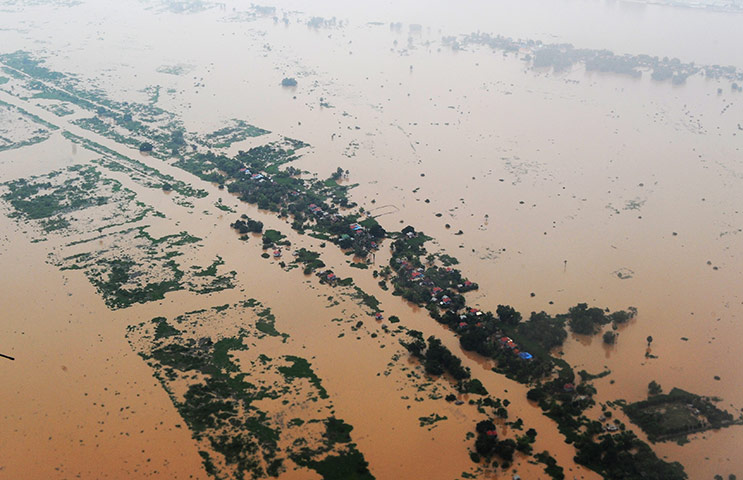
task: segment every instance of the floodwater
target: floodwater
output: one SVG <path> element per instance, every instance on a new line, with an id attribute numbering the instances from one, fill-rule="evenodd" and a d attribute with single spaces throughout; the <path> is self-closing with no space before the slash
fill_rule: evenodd
<path id="1" fill-rule="evenodd" d="M 620 330 L 616 346 L 606 347 L 599 338 L 570 338 L 563 357 L 580 370 L 612 372 L 596 382 L 599 401 L 643 399 L 650 381 L 722 398 L 720 406 L 734 413 L 743 409 L 743 372 L 736 348 L 742 336 L 743 167 L 740 150 L 743 97 L 724 82 L 692 78 L 683 87 L 585 72 L 580 67 L 559 75 L 526 70 L 523 60 L 478 48 L 454 52 L 438 45 L 441 36 L 482 31 L 587 47 L 741 66 L 739 15 L 604 1 L 568 0 L 557 2 L 481 2 L 452 9 L 449 2 L 404 2 L 382 8 L 347 2 L 279 3 L 278 16 L 288 13 L 288 26 L 269 17 L 227 22 L 239 4 L 188 14 L 159 12 L 160 2 L 126 4 L 94 2 L 72 7 L 14 7 L 2 16 L 14 29 L 0 31 L 3 53 L 23 49 L 42 52 L 51 68 L 81 75 L 120 100 L 143 100 L 142 87 L 163 85 L 159 106 L 182 115 L 188 129 L 206 132 L 235 117 L 313 145 L 296 165 L 325 177 L 338 166 L 351 171 L 352 198 L 367 209 L 393 204 L 378 220 L 389 230 L 411 224 L 437 239 L 438 247 L 460 259 L 462 271 L 482 287 L 467 297 L 485 310 L 509 303 L 524 313 L 542 310 L 559 314 L 578 302 L 616 309 L 637 306 L 638 318 Z M 2 279 L 2 352 L 19 358 L 2 368 L 5 437 L 0 440 L 0 476 L 42 478 L 148 476 L 164 478 L 205 478 L 194 443 L 166 394 L 123 338 L 127 324 L 253 296 L 273 309 L 279 330 L 288 332 L 311 360 L 377 478 L 454 478 L 470 466 L 464 436 L 477 420 L 460 412 L 430 432 L 416 425 L 430 404 L 405 403 L 390 385 L 405 380 L 376 377 L 389 360 L 397 340 L 343 337 L 328 323 L 333 313 L 299 271 L 286 272 L 259 257 L 259 242 L 240 243 L 228 226 L 235 216 L 213 208 L 217 198 L 290 235 L 293 244 L 318 247 L 269 215 L 241 205 L 215 188 L 190 212 L 169 202 L 162 193 L 138 187 L 121 175 L 112 175 L 169 217 L 152 228 L 161 233 L 184 229 L 203 238 L 203 264 L 220 254 L 237 273 L 239 287 L 207 299 L 177 291 L 162 301 L 110 313 L 82 274 L 60 271 L 44 262 L 56 240 L 33 244 L 15 223 L 3 216 L 0 261 L 6 275 Z M 743 473 L 743 458 L 736 454 L 743 428 L 694 435 L 688 445 L 656 444 L 657 453 L 684 465 L 691 478 Z M 572 463 L 572 453 L 551 422 L 525 401 L 525 388 L 487 371 L 476 359 L 461 355 L 494 396 L 511 399 L 510 413 L 540 431 L 535 451 L 550 450 L 571 477 L 596 478 Z M 55 134 L 46 143 L 0 154 L 0 179 L 20 178 L 90 159 Z M 377 287 L 370 273 L 345 266 L 346 257 L 328 247 L 322 260 L 381 300 L 386 315 L 398 315 L 406 326 L 437 336 L 459 353 L 454 335 Z M 302 23 L 313 15 L 343 19 L 344 27 L 312 29 Z M 202 182 L 157 160 L 142 159 L 182 180 Z M 176 77 L 155 71 L 162 65 L 186 65 L 188 73 Z M 298 78 L 296 89 L 282 89 L 278 84 L 285 75 Z M 539 477 L 541 469 L 521 462 L 517 471 Z M 131 155 L 138 155 L 88 133 L 87 137 Z M 645 358 L 647 335 L 653 335 L 652 359 Z M 420 33 L 409 33 L 411 22 L 424 25 Z M 46 111 L 23 107 L 51 121 Z M 404 22 L 401 30 L 389 29 L 392 22 Z"/>

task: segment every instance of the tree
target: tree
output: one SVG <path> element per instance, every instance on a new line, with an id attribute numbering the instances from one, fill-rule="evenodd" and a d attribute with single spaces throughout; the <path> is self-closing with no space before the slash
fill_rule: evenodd
<path id="1" fill-rule="evenodd" d="M 484 435 L 485 434 L 489 431 L 494 431 L 496 428 L 495 424 L 490 420 L 484 420 L 479 422 L 476 426 L 476 430 L 478 434 Z"/>
<path id="2" fill-rule="evenodd" d="M 653 337 L 652 336 L 648 336 L 646 340 L 647 340 L 648 345 L 648 349 L 653 341 Z"/>
<path id="3" fill-rule="evenodd" d="M 603 335 L 603 342 L 609 345 L 613 345 L 615 343 L 617 335 L 615 332 L 608 330 L 610 331 L 606 331 Z"/>
<path id="4" fill-rule="evenodd" d="M 575 333 L 587 335 L 594 335 L 600 328 L 600 326 L 610 322 L 602 309 L 595 307 L 589 308 L 586 303 L 581 303 L 570 308 L 568 314 L 570 327 Z"/>
<path id="5" fill-rule="evenodd" d="M 342 168 L 340 167 L 338 167 L 336 171 L 331 174 L 331 178 L 336 181 L 342 178 L 344 174 L 344 172 Z"/>
<path id="6" fill-rule="evenodd" d="M 662 393 L 662 388 L 660 384 L 653 380 L 648 385 L 648 391 L 649 395 L 658 395 Z"/>
<path id="7" fill-rule="evenodd" d="M 140 152 L 152 152 L 153 148 L 153 146 L 151 143 L 147 142 L 144 142 L 140 144 L 139 148 Z"/>
<path id="8" fill-rule="evenodd" d="M 520 313 L 516 311 L 513 307 L 505 305 L 498 305 L 496 312 L 497 316 L 500 321 L 509 325 L 516 325 L 520 322 L 522 317 Z"/>

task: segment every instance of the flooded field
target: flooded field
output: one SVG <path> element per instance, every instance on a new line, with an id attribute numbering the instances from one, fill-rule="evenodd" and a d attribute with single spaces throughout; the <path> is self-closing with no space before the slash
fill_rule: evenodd
<path id="1" fill-rule="evenodd" d="M 589 454 L 588 437 L 605 451 L 634 431 L 633 455 L 647 447 L 664 462 L 679 462 L 691 479 L 743 474 L 738 444 L 743 437 L 743 371 L 736 347 L 742 337 L 743 121 L 739 15 L 623 2 L 583 1 L 487 2 L 455 9 L 446 2 L 372 4 L 279 2 L 266 7 L 196 1 L 86 2 L 0 2 L 0 264 L 6 273 L 0 281 L 0 352 L 16 359 L 1 361 L 4 436 L 0 437 L 0 478 L 514 478 L 615 478 L 618 474 Z M 535 65 L 543 45 L 564 42 L 579 48 L 673 57 L 699 73 L 653 79 L 666 63 L 637 75 L 598 70 L 580 59 L 563 68 Z M 650 382 L 702 396 L 687 430 L 655 443 L 625 414 L 624 406 L 647 399 Z M 536 337 L 530 313 L 543 311 L 561 341 Z M 472 41 L 475 31 L 520 39 L 512 50 Z M 590 332 L 579 333 L 577 303 L 595 307 Z M 503 357 L 508 334 L 536 357 Z M 512 305 L 524 320 L 510 325 L 501 305 Z M 478 331 L 489 327 L 487 342 L 463 349 Z M 731 415 L 719 424 L 705 411 L 709 404 Z M 574 411 L 570 428 L 560 412 Z M 534 372 L 546 364 L 550 373 L 540 378 Z M 584 22 L 605 27 L 589 34 Z M 733 66 L 719 76 L 713 65 Z"/>

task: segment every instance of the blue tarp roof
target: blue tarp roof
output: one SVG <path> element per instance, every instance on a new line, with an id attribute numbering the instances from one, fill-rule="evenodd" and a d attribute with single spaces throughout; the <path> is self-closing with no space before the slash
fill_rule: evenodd
<path id="1" fill-rule="evenodd" d="M 519 357 L 523 359 L 528 359 L 526 360 L 533 358 L 531 354 L 527 352 L 521 352 L 520 354 L 519 352 Z"/>

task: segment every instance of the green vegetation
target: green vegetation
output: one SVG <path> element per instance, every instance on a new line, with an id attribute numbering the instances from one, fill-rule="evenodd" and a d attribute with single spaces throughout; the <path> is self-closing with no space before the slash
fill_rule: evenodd
<path id="1" fill-rule="evenodd" d="M 181 249 L 201 240 L 184 232 L 156 238 L 149 235 L 146 226 L 108 234 L 110 246 L 102 249 L 92 242 L 87 242 L 92 250 L 85 253 L 62 258 L 59 263 L 59 267 L 82 269 L 101 295 L 108 306 L 113 309 L 125 308 L 137 303 L 143 303 L 163 299 L 166 293 L 186 288 L 197 293 L 209 293 L 234 287 L 235 272 L 219 275 L 216 268 L 224 263 L 219 257 L 208 267 L 192 266 L 184 271 L 175 259 L 183 253 Z"/>
<path id="2" fill-rule="evenodd" d="M 380 302 L 372 295 L 368 294 L 358 287 L 354 285 L 354 292 L 353 297 L 359 299 L 361 303 L 369 308 L 372 312 L 377 313 L 382 312 L 379 308 Z"/>
<path id="3" fill-rule="evenodd" d="M 330 455 L 319 461 L 313 460 L 306 460 L 300 456 L 291 456 L 292 460 L 299 465 L 310 468 L 322 476 L 323 480 L 373 480 L 374 478 L 368 470 L 368 464 L 361 453 L 351 444 L 346 450 L 342 450 L 338 454 Z"/>
<path id="4" fill-rule="evenodd" d="M 300 263 L 304 265 L 304 274 L 310 274 L 316 270 L 324 268 L 325 264 L 320 258 L 320 254 L 316 252 L 311 251 L 304 248 L 301 248 L 295 252 L 295 259 L 293 263 Z"/>
<path id="5" fill-rule="evenodd" d="M 233 223 L 230 226 L 236 230 L 241 234 L 254 233 L 262 233 L 263 229 L 263 223 L 259 221 L 251 220 L 247 215 L 243 214 L 240 219 L 237 220 Z"/>
<path id="6" fill-rule="evenodd" d="M 662 389 L 661 385 L 654 381 L 651 381 L 648 386 L 648 392 L 649 396 L 658 395 L 662 393 Z"/>
<path id="7" fill-rule="evenodd" d="M 307 378 L 317 389 L 321 398 L 328 398 L 327 392 L 322 386 L 319 379 L 311 368 L 310 364 L 306 359 L 295 356 L 286 356 L 285 359 L 290 362 L 292 362 L 292 365 L 278 368 L 279 372 L 283 374 L 287 379 L 300 378 Z"/>
<path id="8" fill-rule="evenodd" d="M 287 237 L 280 232 L 272 229 L 268 229 L 263 232 L 263 248 L 269 248 L 277 246 L 287 246 L 291 244 L 287 240 L 283 240 Z"/>
<path id="9" fill-rule="evenodd" d="M 220 256 L 217 256 L 214 262 L 208 267 L 201 269 L 197 266 L 192 267 L 192 269 L 196 270 L 194 274 L 196 276 L 212 276 L 212 277 L 217 275 L 217 269 L 219 265 L 224 265 L 224 262 Z M 198 241 L 197 237 L 191 237 Z"/>
<path id="10" fill-rule="evenodd" d="M 435 425 L 435 424 L 441 421 L 447 420 L 447 416 L 441 416 L 435 413 L 433 413 L 428 416 L 424 417 L 419 417 L 420 427 L 433 427 L 428 429 L 431 430 Z"/>
<path id="11" fill-rule="evenodd" d="M 204 329 L 231 308 L 251 309 L 259 319 L 267 317 L 270 311 L 253 299 L 232 306 L 224 305 L 188 313 L 171 320 L 159 317 L 147 324 L 143 323 L 128 328 L 127 338 L 132 346 L 151 366 L 198 443 L 205 468 L 213 478 L 255 478 L 276 477 L 285 470 L 284 460 L 289 457 L 299 465 L 315 470 L 326 478 L 347 478 L 372 479 L 363 456 L 351 441 L 352 426 L 333 416 L 317 419 L 314 413 L 303 411 L 304 418 L 295 417 L 286 424 L 282 416 L 293 406 L 310 401 L 324 402 L 317 409 L 332 409 L 332 405 L 307 361 L 298 357 L 285 357 L 292 365 L 282 366 L 263 354 L 252 354 L 248 347 L 261 343 L 261 336 L 254 336 L 254 331 L 227 324 L 227 332 L 217 339 L 204 334 Z M 290 437 L 297 440 L 286 449 L 278 449 L 285 428 L 292 430 Z M 310 382 L 309 388 L 290 388 L 294 378 L 307 378 Z M 263 374 L 266 370 L 280 374 L 280 380 L 268 381 Z M 266 402 L 272 402 L 279 411 L 270 413 L 261 409 Z M 320 433 L 311 426 L 321 421 L 325 428 Z M 151 325 L 156 325 L 156 335 L 151 335 Z M 241 352 L 238 362 L 236 352 Z M 243 310 L 241 317 L 249 313 Z"/>
<path id="12" fill-rule="evenodd" d="M 95 195 L 104 186 L 114 187 L 117 191 L 121 189 L 121 185 L 114 180 L 102 178 L 100 172 L 91 166 L 74 165 L 66 170 L 68 174 L 60 185 L 56 180 L 51 180 L 61 172 L 49 176 L 15 180 L 3 184 L 9 190 L 1 197 L 9 202 L 16 211 L 12 216 L 21 216 L 31 220 L 45 219 L 57 215 L 77 211 L 96 206 L 105 205 L 111 201 L 111 196 Z M 134 197 L 132 192 L 127 191 L 119 201 L 130 200 Z"/>
<path id="13" fill-rule="evenodd" d="M 155 334 L 155 340 L 172 336 L 177 335 L 181 332 L 169 324 L 168 323 L 166 317 L 157 317 L 152 319 L 152 323 L 156 325 Z"/>
<path id="14" fill-rule="evenodd" d="M 289 336 L 288 334 L 282 333 L 276 330 L 275 325 L 275 316 L 271 312 L 269 308 L 257 312 L 258 318 L 256 325 L 257 330 L 270 336 L 281 336 L 285 341 Z"/>
<path id="15" fill-rule="evenodd" d="M 411 340 L 407 342 L 401 340 L 400 343 L 414 356 L 421 360 L 427 373 L 434 375 L 450 374 L 456 380 L 462 380 L 470 378 L 470 373 L 469 369 L 461 365 L 461 360 L 450 352 L 445 346 L 443 346 L 440 340 L 432 336 L 427 339 L 427 344 L 423 339 L 422 332 L 411 330 L 407 332 Z"/>
<path id="16" fill-rule="evenodd" d="M 270 133 L 269 131 L 251 125 L 241 120 L 233 119 L 226 126 L 206 135 L 203 140 L 197 140 L 197 142 L 208 148 L 227 148 L 233 144 L 244 140 L 251 137 L 255 137 Z"/>
<path id="17" fill-rule="evenodd" d="M 495 36 L 479 32 L 468 35 L 463 38 L 448 37 L 443 40 L 454 48 L 460 48 L 464 44 L 485 45 L 495 50 L 506 52 L 517 52 L 522 49 L 531 50 L 532 54 L 526 55 L 525 60 L 531 63 L 533 68 L 542 68 L 553 69 L 556 73 L 568 70 L 577 64 L 583 64 L 587 71 L 607 72 L 637 78 L 642 76 L 643 72 L 651 71 L 651 79 L 657 81 L 670 81 L 674 84 L 683 84 L 689 76 L 703 73 L 706 78 L 724 78 L 735 81 L 739 79 L 740 74 L 735 67 L 715 65 L 700 65 L 693 63 L 683 63 L 677 58 L 651 56 L 643 54 L 635 55 L 618 55 L 608 50 L 580 49 L 570 44 L 545 44 L 531 40 L 517 40 L 499 35 Z"/>
<path id="18" fill-rule="evenodd" d="M 165 185 L 169 185 L 171 189 L 186 197 L 204 198 L 208 193 L 202 189 L 196 189 L 185 183 L 146 165 L 139 161 L 122 155 L 117 152 L 97 143 L 88 140 L 65 131 L 62 133 L 64 137 L 94 152 L 101 154 L 102 158 L 93 161 L 113 171 L 119 171 L 127 173 L 133 180 L 149 188 L 161 188 Z"/>
<path id="19" fill-rule="evenodd" d="M 96 262 L 101 273 L 96 272 L 89 275 L 89 279 L 103 297 L 110 308 L 125 308 L 134 304 L 163 299 L 166 293 L 182 289 L 180 281 L 183 275 L 174 261 L 165 262 L 165 266 L 172 270 L 172 279 L 156 282 L 134 287 L 126 287 L 134 273 L 132 269 L 135 263 L 132 259 L 103 259 Z"/>
<path id="20" fill-rule="evenodd" d="M 548 451 L 544 451 L 539 453 L 534 456 L 537 461 L 546 465 L 545 470 L 544 470 L 552 479 L 557 480 L 564 480 L 565 478 L 564 472 L 563 468 L 559 466 L 554 458 L 550 455 Z"/>
<path id="21" fill-rule="evenodd" d="M 625 406 L 624 410 L 628 417 L 646 433 L 651 441 L 660 441 L 682 437 L 692 433 L 729 426 L 738 423 L 743 423 L 739 418 L 737 422 L 731 414 L 716 407 L 709 398 L 696 395 L 674 387 L 668 394 L 662 394 L 660 386 L 652 381 L 649 387 L 651 396 L 647 400 L 633 403 Z"/>

